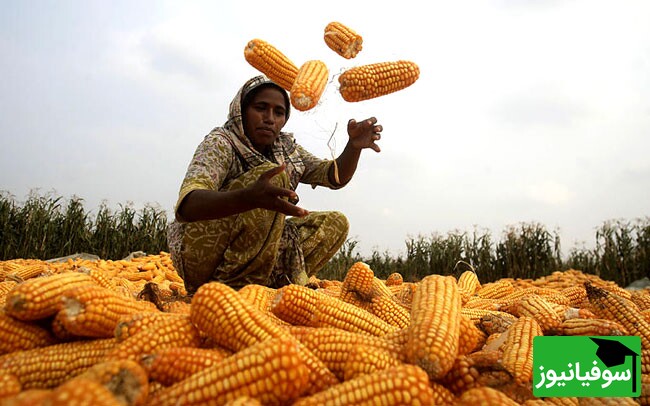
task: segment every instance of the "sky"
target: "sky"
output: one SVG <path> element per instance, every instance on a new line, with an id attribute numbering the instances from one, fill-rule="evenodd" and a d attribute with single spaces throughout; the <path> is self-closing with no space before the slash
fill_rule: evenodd
<path id="1" fill-rule="evenodd" d="M 330 69 L 330 80 L 317 107 L 306 112 L 293 111 L 284 131 L 293 132 L 298 142 L 317 156 L 331 158 L 328 140 L 338 156 L 347 142 L 346 121 L 376 117 L 383 128 L 380 153 L 364 149 L 353 181 L 340 191 L 299 185 L 300 205 L 309 210 L 339 210 L 350 220 L 350 234 L 362 256 L 374 251 L 403 255 L 407 239 L 458 232 L 489 232 L 497 241 L 508 227 L 535 222 L 560 235 L 563 249 L 594 246 L 596 230 L 607 220 L 633 220 L 650 216 L 650 26 L 650 2 L 589 0 L 339 1 L 309 4 L 303 1 L 196 1 L 0 0 L 0 190 L 21 202 L 32 192 L 82 198 L 91 214 L 102 202 L 115 209 L 122 205 L 159 207 L 171 216 L 181 182 L 196 147 L 209 131 L 225 122 L 230 101 L 245 80 L 260 73 L 245 61 L 243 51 L 248 41 L 257 37 L 271 43 L 299 66 L 307 60 L 321 59 Z M 355 103 L 345 102 L 338 92 L 338 74 L 353 66 L 406 59 L 418 64 L 421 76 L 411 87 L 377 98 Z M 349 61 L 330 50 L 323 41 L 323 30 L 330 21 L 340 21 L 363 36 L 363 50 Z"/>

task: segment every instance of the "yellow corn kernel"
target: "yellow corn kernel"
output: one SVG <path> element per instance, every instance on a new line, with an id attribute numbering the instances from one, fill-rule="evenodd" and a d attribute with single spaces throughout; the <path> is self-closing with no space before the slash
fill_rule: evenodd
<path id="1" fill-rule="evenodd" d="M 199 347 L 202 342 L 202 338 L 201 333 L 190 320 L 189 315 L 181 315 L 178 317 L 163 319 L 139 331 L 120 342 L 116 347 L 106 354 L 106 359 L 126 359 L 139 360 L 141 356 L 152 353 L 155 351 L 173 347 Z"/>
<path id="2" fill-rule="evenodd" d="M 487 335 L 468 317 L 461 314 L 460 317 L 460 327 L 458 351 L 458 355 L 464 355 L 474 351 L 484 343 L 487 337 Z"/>
<path id="3" fill-rule="evenodd" d="M 3 313 L 0 313 L 0 354 L 10 353 L 16 351 L 29 349 L 47 346 L 55 343 L 55 339 L 49 331 L 37 324 L 23 321 L 15 319 Z"/>
<path id="4" fill-rule="evenodd" d="M 334 327 L 343 330 L 367 334 L 377 336 L 382 336 L 399 329 L 371 313 L 354 305 L 335 298 L 328 297 L 325 299 L 317 302 L 315 308 L 314 317 L 309 325 L 313 327 Z"/>
<path id="5" fill-rule="evenodd" d="M 343 369 L 343 380 L 347 381 L 356 377 L 372 373 L 402 364 L 403 363 L 392 354 L 385 350 L 372 346 L 360 344 L 352 347 L 345 361 Z"/>
<path id="6" fill-rule="evenodd" d="M 476 291 L 476 295 L 481 298 L 492 299 L 500 299 L 506 297 L 510 294 L 515 291 L 515 287 L 512 282 L 506 279 L 502 279 L 497 281 L 484 284 Z"/>
<path id="7" fill-rule="evenodd" d="M 466 303 L 476 292 L 481 286 L 480 282 L 476 274 L 473 270 L 467 270 L 462 273 L 459 277 L 458 282 L 458 287 L 461 294 L 462 304 Z"/>
<path id="8" fill-rule="evenodd" d="M 211 282 L 200 286 L 192 298 L 190 319 L 195 325 L 218 345 L 223 348 L 236 352 L 258 342 L 285 335 L 284 330 L 261 311 L 250 303 L 235 290 L 227 285 L 219 282 Z"/>
<path id="9" fill-rule="evenodd" d="M 438 381 L 451 391 L 451 392 L 457 396 L 469 389 L 476 386 L 476 382 L 479 375 L 479 370 L 475 367 L 475 363 L 472 358 L 463 355 L 458 357 L 455 361 L 451 369 Z"/>
<path id="10" fill-rule="evenodd" d="M 264 40 L 258 39 L 254 39 L 248 42 L 244 50 L 244 55 L 247 62 L 252 66 L 264 74 L 270 79 L 286 90 L 290 92 L 299 70 L 295 64 L 274 46 Z"/>
<path id="11" fill-rule="evenodd" d="M 132 360 L 107 360 L 98 363 L 92 366 L 85 371 L 71 379 L 70 381 L 90 380 L 100 384 L 110 391 L 111 396 L 118 400 L 120 405 L 144 405 L 149 394 L 149 379 L 144 367 L 137 362 Z"/>
<path id="12" fill-rule="evenodd" d="M 166 387 L 181 381 L 195 373 L 207 368 L 215 365 L 233 353 L 222 349 L 216 348 L 174 347 L 163 349 L 155 349 L 153 353 L 143 355 L 141 361 L 150 379 L 161 383 Z"/>
<path id="13" fill-rule="evenodd" d="M 487 386 L 483 386 L 470 389 L 464 392 L 457 400 L 454 404 L 460 406 L 490 405 L 513 406 L 519 405 L 519 403 L 508 397 L 505 393 Z"/>
<path id="14" fill-rule="evenodd" d="M 294 284 L 290 284 L 279 288 L 271 302 L 270 307 L 272 313 L 282 320 L 292 325 L 300 325 L 307 326 L 312 322 L 316 309 L 316 303 L 329 297 L 320 291 L 311 289 L 304 286 Z"/>
<path id="15" fill-rule="evenodd" d="M 114 396 L 109 389 L 100 383 L 90 379 L 80 379 L 72 379 L 63 383 L 59 386 L 51 391 L 51 393 L 42 404 L 53 406 L 85 405 L 102 406 L 121 406 L 125 404 Z"/>
<path id="16" fill-rule="evenodd" d="M 353 353 L 354 349 L 357 345 L 362 345 L 374 348 L 379 351 L 385 351 L 400 361 L 406 361 L 401 350 L 402 346 L 379 337 L 368 336 L 364 334 L 347 331 L 343 331 L 335 328 L 311 328 L 301 327 L 300 329 L 291 329 L 291 334 L 314 355 L 323 362 L 326 367 L 335 374 L 338 379 L 344 379 L 345 364 L 348 357 Z"/>
<path id="17" fill-rule="evenodd" d="M 575 336 L 625 336 L 630 334 L 620 323 L 611 320 L 603 319 L 598 319 L 572 318 L 563 321 L 559 328 L 558 335 Z"/>
<path id="18" fill-rule="evenodd" d="M 518 316 L 526 316 L 534 318 L 545 333 L 554 333 L 559 327 L 562 322 L 561 318 L 555 311 L 550 302 L 549 302 L 541 296 L 534 294 L 533 295 L 529 295 L 519 300 L 516 306 L 516 312 Z"/>
<path id="19" fill-rule="evenodd" d="M 400 273 L 396 272 L 394 272 L 389 275 L 384 283 L 388 286 L 396 286 L 400 285 L 404 282 L 403 277 Z"/>
<path id="20" fill-rule="evenodd" d="M 115 329 L 122 316 L 145 312 L 160 312 L 153 303 L 146 301 L 139 301 L 125 298 L 110 289 L 95 284 L 91 285 L 79 286 L 68 290 L 61 295 L 62 307 L 57 315 L 67 331 L 78 336 L 88 337 L 107 338 L 114 336 Z"/>
<path id="21" fill-rule="evenodd" d="M 371 300 L 370 308 L 369 309 L 371 313 L 390 324 L 399 328 L 400 329 L 408 327 L 410 323 L 410 313 L 407 309 L 400 305 L 391 298 L 386 296 L 377 296 Z"/>
<path id="22" fill-rule="evenodd" d="M 140 313 L 130 314 L 121 316 L 115 328 L 114 335 L 118 342 L 121 342 L 143 330 L 147 329 L 154 324 L 164 321 L 174 320 L 180 318 L 185 318 L 188 316 L 186 315 L 174 313 L 156 312 L 142 312 Z"/>
<path id="23" fill-rule="evenodd" d="M 21 392 L 21 385 L 19 379 L 13 374 L 6 372 L 2 371 L 0 374 L 0 400 L 12 396 L 16 395 Z"/>
<path id="24" fill-rule="evenodd" d="M 590 283 L 585 283 L 586 292 L 593 311 L 597 315 L 602 318 L 608 319 L 619 323 L 632 335 L 640 336 L 642 349 L 650 350 L 650 323 L 646 320 L 636 304 L 634 304 L 631 300 L 621 296 L 611 290 L 600 288 Z"/>
<path id="25" fill-rule="evenodd" d="M 357 102 L 383 96 L 406 88 L 413 84 L 419 78 L 420 70 L 416 63 L 409 61 L 400 60 L 392 62 L 384 62 L 354 67 L 347 70 L 340 75 L 338 79 L 340 85 L 339 91 L 345 101 L 352 102 Z"/>
<path id="26" fill-rule="evenodd" d="M 183 404 L 184 405 L 223 404 L 244 395 L 256 398 L 263 404 L 287 404 L 296 399 L 307 390 L 309 379 L 309 371 L 301 357 L 297 342 L 288 338 L 273 338 L 253 345 L 238 352 L 211 367 L 206 368 L 167 388 L 160 389 L 151 397 L 149 404 L 162 406 Z"/>
<path id="27" fill-rule="evenodd" d="M 249 347 L 254 344 L 278 337 L 290 337 L 290 333 L 283 327 L 274 322 L 260 310 L 252 305 L 232 288 L 220 282 L 210 282 L 201 286 L 193 296 L 190 314 L 190 319 L 194 325 L 217 345 L 230 351 L 237 352 Z M 327 387 L 338 380 L 323 364 L 317 357 L 305 348 L 300 348 L 301 356 L 308 368 L 310 377 L 310 390 L 317 391 Z"/>
<path id="28" fill-rule="evenodd" d="M 67 272 L 48 276 L 43 276 L 30 279 L 15 286 L 7 295 L 5 308 L 5 312 L 9 315 L 21 320 L 37 320 L 52 316 L 60 310 L 61 302 L 61 295 L 68 290 L 77 286 L 86 285 L 96 285 L 95 281 L 89 276 L 85 274 L 76 272 Z"/>
<path id="29" fill-rule="evenodd" d="M 408 364 L 402 364 L 394 367 L 368 374 L 362 375 L 350 380 L 341 383 L 309 397 L 304 397 L 295 401 L 294 406 L 303 406 L 314 405 L 323 406 L 343 404 L 391 405 L 396 404 L 430 405 L 434 404 L 434 396 L 432 387 L 429 382 L 429 378 L 426 372 L 417 366 Z"/>
<path id="30" fill-rule="evenodd" d="M 411 322 L 407 330 L 408 337 L 405 349 L 408 361 L 422 367 L 433 380 L 440 378 L 451 368 L 458 354 L 459 337 L 460 331 L 461 300 L 456 279 L 452 276 L 445 276 L 433 274 L 427 276 L 420 281 L 419 286 L 415 293 L 411 310 Z"/>
<path id="31" fill-rule="evenodd" d="M 515 322 L 511 326 L 508 330 L 506 339 L 503 345 L 503 358 L 502 363 L 504 367 L 512 376 L 515 382 L 524 385 L 532 382 L 533 353 L 533 337 L 543 335 L 542 330 L 537 321 L 532 317 L 522 316 Z"/>
<path id="32" fill-rule="evenodd" d="M 322 95 L 328 82 L 329 74 L 329 70 L 323 61 L 319 60 L 308 60 L 300 67 L 290 91 L 290 100 L 293 107 L 300 111 L 306 111 L 311 109 L 316 106 Z"/>
<path id="33" fill-rule="evenodd" d="M 115 339 L 96 339 L 68 342 L 6 354 L 0 357 L 0 371 L 15 375 L 20 382 L 23 389 L 42 388 L 48 389 L 56 387 L 72 377 L 77 375 L 92 366 L 104 360 L 105 355 L 116 345 Z"/>
<path id="34" fill-rule="evenodd" d="M 340 22 L 335 21 L 330 23 L 325 27 L 324 34 L 324 41 L 329 48 L 341 56 L 347 59 L 353 59 L 362 50 L 363 40 L 362 36 L 358 34 L 353 30 Z"/>

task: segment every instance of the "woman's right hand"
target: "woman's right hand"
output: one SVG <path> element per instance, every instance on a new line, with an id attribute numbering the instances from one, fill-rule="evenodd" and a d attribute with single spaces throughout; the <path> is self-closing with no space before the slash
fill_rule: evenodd
<path id="1" fill-rule="evenodd" d="M 248 187 L 250 201 L 254 207 L 276 211 L 289 216 L 303 217 L 310 213 L 306 210 L 288 201 L 297 199 L 297 194 L 293 190 L 280 187 L 273 184 L 271 179 L 284 171 L 286 167 L 284 163 L 261 174 L 257 181 Z"/>

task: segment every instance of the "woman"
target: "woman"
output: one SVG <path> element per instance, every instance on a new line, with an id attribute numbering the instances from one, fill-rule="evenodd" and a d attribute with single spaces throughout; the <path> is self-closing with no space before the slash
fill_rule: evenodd
<path id="1" fill-rule="evenodd" d="M 305 284 L 309 276 L 315 275 L 339 249 L 347 237 L 349 225 L 344 215 L 338 212 L 310 212 L 296 205 L 298 198 L 295 192 L 299 182 L 337 190 L 347 184 L 354 174 L 362 149 L 369 148 L 380 151 L 375 141 L 379 140 L 382 128 L 374 117 L 360 122 L 350 120 L 347 129 L 350 138 L 343 152 L 335 161 L 316 158 L 297 144 L 292 134 L 281 131 L 290 116 L 290 104 L 287 92 L 264 76 L 257 76 L 247 81 L 232 100 L 227 122 L 210 132 L 197 148 L 180 189 L 175 209 L 175 221 L 170 225 L 168 235 L 170 251 L 174 265 L 184 281 L 188 293 L 193 293 L 205 282 L 216 280 L 237 289 L 247 284 L 258 284 L 277 287 L 290 283 Z"/>

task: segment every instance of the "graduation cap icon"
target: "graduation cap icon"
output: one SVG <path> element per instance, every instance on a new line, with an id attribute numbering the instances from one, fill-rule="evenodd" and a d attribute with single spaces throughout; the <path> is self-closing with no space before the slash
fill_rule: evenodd
<path id="1" fill-rule="evenodd" d="M 636 357 L 640 355 L 638 354 L 617 340 L 606 339 L 594 337 L 589 337 L 593 342 L 597 344 L 598 348 L 595 355 L 609 368 L 624 364 L 627 356 L 632 356 L 632 369 L 631 373 L 632 377 L 632 392 L 636 392 Z"/>

